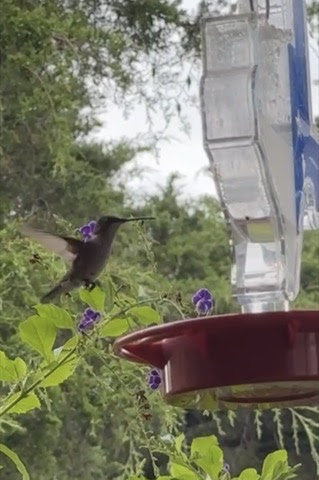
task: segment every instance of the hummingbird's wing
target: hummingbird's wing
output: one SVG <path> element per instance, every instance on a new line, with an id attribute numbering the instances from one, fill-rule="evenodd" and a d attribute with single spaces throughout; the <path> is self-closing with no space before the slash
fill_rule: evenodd
<path id="1" fill-rule="evenodd" d="M 72 262 L 75 258 L 79 252 L 80 248 L 82 244 L 81 240 L 76 239 L 71 237 L 60 236 L 51 234 L 47 232 L 36 229 L 28 225 L 24 225 L 18 230 L 24 234 L 35 240 L 47 249 L 54 252 L 60 256 L 67 262 Z"/>

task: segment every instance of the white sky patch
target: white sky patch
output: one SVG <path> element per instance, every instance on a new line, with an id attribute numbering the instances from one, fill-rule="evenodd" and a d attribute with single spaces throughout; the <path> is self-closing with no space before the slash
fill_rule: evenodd
<path id="1" fill-rule="evenodd" d="M 190 126 L 190 135 L 182 131 L 180 122 L 178 118 L 173 120 L 165 134 L 172 139 L 167 142 L 163 142 L 159 151 L 158 159 L 149 153 L 140 154 L 136 160 L 136 164 L 144 171 L 138 178 L 134 178 L 125 186 L 133 192 L 137 199 L 142 199 L 146 194 L 153 193 L 161 186 L 165 185 L 168 176 L 174 172 L 178 172 L 182 178 L 178 182 L 185 197 L 196 197 L 203 194 L 208 194 L 216 196 L 216 189 L 211 176 L 207 170 L 209 166 L 208 160 L 203 148 L 201 119 L 199 107 L 189 106 L 182 106 L 183 112 L 186 116 Z M 147 132 L 147 121 L 145 113 L 142 107 L 136 107 L 126 119 L 118 107 L 113 106 L 106 114 L 102 114 L 98 117 L 104 125 L 100 128 L 95 130 L 89 137 L 100 142 L 113 140 L 117 140 L 123 137 L 132 137 Z M 317 82 L 319 78 L 319 56 L 318 47 L 315 40 L 309 38 L 309 52 L 312 94 L 313 116 L 319 116 L 319 86 Z M 184 0 L 183 5 L 193 13 L 196 9 L 199 0 Z M 198 96 L 199 84 L 194 86 L 194 94 Z M 160 128 L 162 121 L 159 113 L 158 124 L 153 126 Z"/>

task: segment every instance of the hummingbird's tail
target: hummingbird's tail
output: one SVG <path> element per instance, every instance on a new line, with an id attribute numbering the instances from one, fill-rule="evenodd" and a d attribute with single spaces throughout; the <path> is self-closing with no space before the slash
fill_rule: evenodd
<path id="1" fill-rule="evenodd" d="M 77 286 L 72 282 L 68 280 L 64 281 L 63 281 L 58 284 L 53 288 L 45 295 L 40 299 L 41 303 L 47 303 L 54 299 L 56 297 L 64 293 L 68 292 Z"/>

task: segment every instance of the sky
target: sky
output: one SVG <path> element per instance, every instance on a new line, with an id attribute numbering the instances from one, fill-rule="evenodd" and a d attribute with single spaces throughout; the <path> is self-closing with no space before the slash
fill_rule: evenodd
<path id="1" fill-rule="evenodd" d="M 193 107 L 187 107 L 186 114 L 190 127 L 190 135 L 182 131 L 180 123 L 178 119 L 172 122 L 166 134 L 175 139 L 163 143 L 160 148 L 158 158 L 150 154 L 139 154 L 136 160 L 137 165 L 143 168 L 143 175 L 129 182 L 127 188 L 137 193 L 137 197 L 143 198 L 146 193 L 153 193 L 156 189 L 165 184 L 168 176 L 172 173 L 178 171 L 182 178 L 178 182 L 182 192 L 182 196 L 188 197 L 196 197 L 203 194 L 210 194 L 216 197 L 216 189 L 212 178 L 206 169 L 209 165 L 208 160 L 203 148 L 201 121 L 199 108 Z M 138 107 L 131 113 L 129 118 L 125 119 L 120 109 L 115 106 L 104 116 L 100 116 L 104 126 L 94 132 L 93 138 L 100 141 L 104 139 L 119 139 L 125 132 L 127 136 L 132 136 L 145 132 L 147 128 L 145 113 L 142 107 Z M 314 79 L 319 79 L 319 57 L 318 48 L 314 39 L 309 39 L 310 46 L 309 50 L 311 77 L 313 113 L 319 116 L 319 85 L 315 85 Z M 198 0 L 183 0 L 184 6 L 191 11 L 195 10 Z"/>

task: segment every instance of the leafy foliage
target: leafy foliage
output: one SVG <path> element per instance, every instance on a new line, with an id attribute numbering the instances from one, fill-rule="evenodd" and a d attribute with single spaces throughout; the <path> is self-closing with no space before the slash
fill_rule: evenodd
<path id="1" fill-rule="evenodd" d="M 192 440 L 189 456 L 182 451 L 182 444 L 184 439 L 184 435 L 179 435 L 175 440 L 174 444 L 169 445 L 169 440 L 165 448 L 165 441 L 161 450 L 166 453 L 169 458 L 168 467 L 168 475 L 162 475 L 156 476 L 156 480 L 286 480 L 297 478 L 296 472 L 299 468 L 299 465 L 291 468 L 288 464 L 287 452 L 284 450 L 279 450 L 268 455 L 265 459 L 262 466 L 262 470 L 260 474 L 253 468 L 244 469 L 239 476 L 233 477 L 230 472 L 229 467 L 223 462 L 223 452 L 219 446 L 215 436 L 198 437 Z M 145 480 L 145 478 L 133 476 L 129 480 Z"/>
<path id="2" fill-rule="evenodd" d="M 61 211 L 63 207 L 81 200 L 89 192 L 109 196 L 110 188 L 106 178 L 134 156 L 144 145 L 133 147 L 124 141 L 117 145 L 96 146 L 92 149 L 74 141 L 81 139 L 98 123 L 93 111 L 107 109 L 115 100 L 123 106 L 123 94 L 127 105 L 134 101 L 142 102 L 151 113 L 156 104 L 168 121 L 176 110 L 174 97 L 184 95 L 184 73 L 176 67 L 176 60 L 183 56 L 183 50 L 175 40 L 175 29 L 183 29 L 185 13 L 178 2 L 163 1 L 143 2 L 142 10 L 140 0 L 120 1 L 115 0 L 61 1 L 26 2 L 4 0 L 1 5 L 1 108 L 2 116 L 0 164 L 1 215 L 3 219 L 11 212 L 23 214 L 43 206 Z M 110 206 L 122 201 L 124 194 L 118 192 Z M 147 83 L 153 77 L 154 87 L 151 92 Z M 161 54 L 165 50 L 166 62 L 161 62 Z M 89 212 L 83 208 L 81 218 Z"/>

